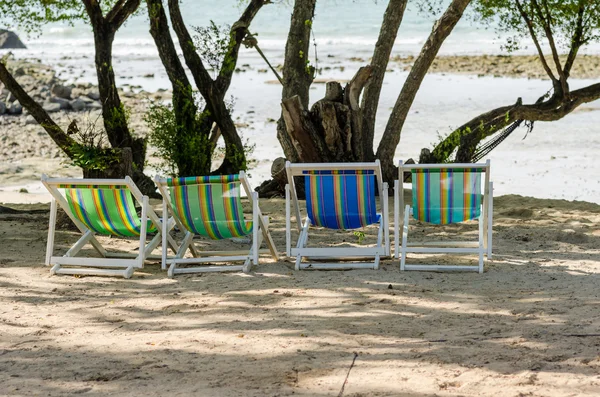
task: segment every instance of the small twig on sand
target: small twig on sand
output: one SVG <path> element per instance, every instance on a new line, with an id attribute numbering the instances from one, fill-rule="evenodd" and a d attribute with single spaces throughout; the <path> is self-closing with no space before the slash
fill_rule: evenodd
<path id="1" fill-rule="evenodd" d="M 600 335 L 600 333 L 594 333 L 592 334 L 563 334 L 563 336 L 568 337 L 599 337 Z"/>
<path id="2" fill-rule="evenodd" d="M 344 381 L 341 389 L 339 395 L 338 393 L 338 397 L 342 397 L 344 392 L 345 386 L 349 377 L 350 372 L 352 369 L 355 363 L 357 356 L 358 358 L 358 353 L 354 352 L 354 357 L 352 362 L 347 373 L 346 377 Z"/>

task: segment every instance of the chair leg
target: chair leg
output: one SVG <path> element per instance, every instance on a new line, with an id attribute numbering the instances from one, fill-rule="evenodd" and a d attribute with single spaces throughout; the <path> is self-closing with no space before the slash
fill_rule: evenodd
<path id="1" fill-rule="evenodd" d="M 410 211 L 410 207 L 408 204 L 405 209 L 404 217 L 404 221 L 402 229 L 402 242 L 401 257 L 400 270 L 403 271 L 405 270 L 406 254 L 407 243 L 408 233 L 408 224 Z"/>
<path id="2" fill-rule="evenodd" d="M 397 179 L 394 183 L 394 256 L 397 260 L 399 257 L 399 234 L 401 230 L 399 223 L 400 221 L 399 188 L 399 182 Z"/>
<path id="3" fill-rule="evenodd" d="M 308 239 L 308 238 L 309 221 L 307 217 L 304 224 L 301 232 L 298 239 L 297 248 L 304 248 Z M 301 270 L 300 265 L 302 258 L 301 254 L 297 254 L 296 258 L 295 269 L 297 270 Z"/>
<path id="4" fill-rule="evenodd" d="M 52 198 L 51 203 L 49 223 L 49 227 L 47 243 L 46 256 L 45 263 L 48 267 L 50 264 L 50 262 L 53 251 L 55 235 L 56 222 L 57 208 L 57 204 L 56 199 Z"/>

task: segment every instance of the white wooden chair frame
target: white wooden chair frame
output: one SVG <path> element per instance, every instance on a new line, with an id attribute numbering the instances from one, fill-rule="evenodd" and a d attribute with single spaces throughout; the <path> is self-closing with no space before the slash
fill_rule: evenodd
<path id="1" fill-rule="evenodd" d="M 185 236 L 174 257 L 167 258 L 167 251 L 163 249 L 162 268 L 166 269 L 168 264 L 168 277 L 173 277 L 177 274 L 184 274 L 208 272 L 241 271 L 248 273 L 251 269 L 251 265 L 259 265 L 259 253 L 270 253 L 276 261 L 280 259 L 278 253 L 269 231 L 269 216 L 263 216 L 260 210 L 258 192 L 253 192 L 245 174 L 242 170 L 238 176 L 252 206 L 252 219 L 253 223 L 252 238 L 252 245 L 250 250 L 212 251 L 202 251 L 192 242 L 195 234 L 185 228 L 173 209 L 170 198 L 170 193 L 166 178 L 156 176 L 154 180 L 163 198 L 163 213 L 170 212 L 179 229 L 186 232 Z M 199 266 L 193 267 L 178 267 L 178 265 L 215 263 L 224 262 L 238 262 L 243 261 L 242 265 Z M 193 258 L 183 258 L 189 248 Z M 260 250 L 263 240 L 267 243 L 268 249 Z M 170 233 L 163 233 L 163 240 Z"/>
<path id="2" fill-rule="evenodd" d="M 295 259 L 295 270 L 314 269 L 333 270 L 366 268 L 373 269 L 379 269 L 380 258 L 390 256 L 388 208 L 388 184 L 383 182 L 379 159 L 372 163 L 305 163 L 293 164 L 286 161 L 286 169 L 288 181 L 286 188 L 286 255 Z M 305 177 L 304 171 L 317 171 L 320 170 L 373 170 L 379 190 L 379 197 L 381 201 L 381 210 L 376 247 L 354 247 L 332 248 L 307 247 L 310 225 L 310 221 L 307 214 L 303 222 L 295 186 L 294 177 Z M 291 203 L 293 203 L 295 217 L 299 234 L 298 240 L 295 249 L 291 245 Z M 314 262 L 306 263 L 301 260 L 305 257 L 312 260 L 335 259 L 342 261 L 355 261 L 364 258 L 368 259 L 373 258 L 373 262 Z"/>
<path id="3" fill-rule="evenodd" d="M 493 184 L 490 180 L 490 159 L 484 164 L 459 163 L 443 164 L 419 164 L 403 165 L 403 161 L 399 161 L 399 179 L 394 182 L 395 223 L 394 236 L 395 258 L 400 258 L 400 270 L 440 271 L 449 270 L 484 272 L 484 254 L 490 261 L 492 257 L 492 232 L 493 210 Z M 429 242 L 417 241 L 408 243 L 409 219 L 412 210 L 411 205 L 404 205 L 403 184 L 403 172 L 415 169 L 442 168 L 484 168 L 485 178 L 481 215 L 477 218 L 478 224 L 478 241 L 474 242 L 454 241 Z M 406 264 L 406 253 L 467 253 L 478 254 L 478 265 L 414 265 Z M 402 230 L 402 243 L 399 249 L 400 230 Z"/>
<path id="4" fill-rule="evenodd" d="M 49 178 L 45 173 L 42 177 L 42 182 L 52 196 L 50 213 L 48 237 L 45 262 L 48 266 L 52 265 L 51 274 L 90 275 L 105 275 L 131 277 L 135 269 L 142 268 L 146 259 L 161 259 L 159 255 L 151 255 L 152 251 L 161 243 L 161 228 L 170 230 L 176 223 L 171 219 L 164 223 L 149 205 L 149 198 L 142 194 L 130 177 L 123 179 L 91 179 Z M 120 185 L 127 186 L 133 197 L 141 206 L 141 222 L 138 253 L 108 252 L 95 237 L 95 233 L 91 230 L 72 214 L 69 204 L 58 189 L 58 185 Z M 57 209 L 57 203 L 58 203 L 83 235 L 63 256 L 53 256 L 55 236 Z M 88 242 L 102 258 L 81 257 L 77 255 Z M 157 234 L 146 244 L 148 218 L 152 221 L 157 229 Z M 162 243 L 169 245 L 174 252 L 178 251 L 177 243 L 170 237 Z"/>

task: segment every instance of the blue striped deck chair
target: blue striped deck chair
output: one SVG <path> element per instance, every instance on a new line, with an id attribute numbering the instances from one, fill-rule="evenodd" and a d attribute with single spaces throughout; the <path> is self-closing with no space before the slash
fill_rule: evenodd
<path id="1" fill-rule="evenodd" d="M 492 256 L 492 224 L 493 202 L 493 184 L 490 180 L 490 160 L 483 164 L 436 164 L 404 165 L 400 160 L 399 167 L 399 179 L 395 181 L 395 233 L 394 242 L 396 259 L 401 255 L 400 266 L 401 270 L 431 270 L 436 271 L 451 270 L 484 272 L 484 254 L 489 261 Z M 473 220 L 478 220 L 478 241 L 452 241 L 408 242 L 409 217 L 412 213 L 413 218 L 422 222 L 435 225 L 446 225 Z M 479 259 L 478 265 L 448 265 L 406 264 L 406 253 L 467 253 L 478 254 Z M 404 206 L 403 177 L 405 171 L 410 171 L 412 180 L 412 205 Z M 400 236 L 402 236 L 401 248 L 399 250 Z"/>
<path id="2" fill-rule="evenodd" d="M 387 201 L 387 183 L 383 183 L 379 160 L 372 163 L 306 163 L 296 164 L 286 163 L 288 182 L 286 186 L 286 252 L 288 257 L 295 258 L 295 270 L 308 269 L 346 269 L 365 268 L 378 269 L 380 258 L 390 255 Z M 312 247 L 307 246 L 310 227 L 317 227 L 340 231 L 364 228 L 370 225 L 378 226 L 377 242 L 374 246 Z M 294 177 L 304 179 L 306 198 L 306 218 L 302 219 Z M 295 248 L 292 248 L 291 235 L 291 207 L 293 203 L 299 237 Z M 379 194 L 381 213 L 377 213 L 376 188 Z M 357 262 L 362 258 L 372 259 L 368 262 Z M 311 263 L 303 262 L 303 258 L 309 258 Z"/>
<path id="3" fill-rule="evenodd" d="M 46 265 L 52 265 L 51 274 L 91 275 L 115 275 L 130 278 L 135 269 L 142 268 L 146 259 L 162 259 L 162 255 L 151 255 L 151 253 L 161 242 L 162 219 L 158 217 L 149 205 L 148 197 L 143 195 L 129 177 L 122 179 L 69 179 L 49 178 L 44 174 L 41 180 L 52 196 L 46 258 Z M 54 256 L 57 204 L 63 209 L 83 235 L 63 256 Z M 96 237 L 98 235 L 139 240 L 139 249 L 138 253 L 108 252 Z M 76 256 L 88 242 L 101 258 Z M 167 242 L 173 250 L 177 251 L 176 242 L 169 238 Z M 176 224 L 173 220 L 165 222 L 166 229 L 171 228 Z M 137 214 L 134 201 L 141 205 L 141 217 Z M 156 233 L 150 242 L 146 243 L 147 233 Z"/>
<path id="4" fill-rule="evenodd" d="M 177 274 L 222 271 L 238 271 L 249 272 L 253 264 L 258 265 L 261 244 L 264 240 L 273 258 L 278 261 L 278 254 L 268 228 L 269 218 L 261 214 L 257 193 L 252 191 L 244 172 L 233 175 L 201 176 L 174 178 L 155 177 L 155 182 L 163 197 L 163 211 L 171 213 L 180 230 L 185 231 L 185 236 L 175 257 L 168 259 L 163 249 L 163 268 L 168 267 L 168 276 L 172 277 Z M 232 239 L 244 241 L 251 236 L 252 242 L 250 250 L 216 251 L 199 250 L 193 240 L 195 236 L 216 240 Z M 252 220 L 246 220 L 243 213 L 240 193 L 242 186 L 252 206 Z M 217 263 L 229 263 L 242 261 L 242 265 L 227 264 L 215 265 Z M 192 257 L 184 257 L 189 249 Z M 194 267 L 184 266 L 194 264 L 199 265 Z M 164 232 L 163 239 L 168 234 Z"/>

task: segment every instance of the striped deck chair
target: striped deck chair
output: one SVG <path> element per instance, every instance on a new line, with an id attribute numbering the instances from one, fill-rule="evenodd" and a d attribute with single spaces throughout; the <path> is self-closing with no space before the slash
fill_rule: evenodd
<path id="1" fill-rule="evenodd" d="M 67 179 L 49 178 L 43 174 L 42 181 L 52 196 L 46 258 L 46 265 L 52 265 L 51 274 L 93 275 L 119 275 L 129 279 L 136 268 L 142 268 L 146 259 L 159 259 L 163 256 L 152 256 L 151 252 L 161 243 L 161 233 L 162 221 L 150 207 L 148 203 L 148 197 L 143 195 L 129 177 L 122 179 Z M 54 256 L 55 230 L 56 226 L 57 202 L 66 213 L 83 235 L 63 256 Z M 122 238 L 131 238 L 139 240 L 139 253 L 108 252 L 94 235 L 112 236 Z M 88 242 L 101 257 L 98 258 L 76 256 Z M 141 217 L 137 214 L 134 204 L 135 199 L 141 206 Z M 174 239 L 168 239 L 168 243 L 175 252 L 177 247 Z M 174 227 L 175 223 L 173 220 L 164 223 L 167 229 Z M 156 233 L 149 243 L 145 241 L 148 233 Z"/>
<path id="2" fill-rule="evenodd" d="M 286 163 L 288 182 L 286 186 L 286 251 L 288 257 L 296 257 L 295 269 L 341 269 L 364 268 L 378 269 L 380 258 L 389 255 L 389 232 L 387 214 L 387 184 L 383 182 L 379 160 L 372 163 L 362 163 L 296 164 Z M 379 225 L 377 244 L 371 247 L 343 247 L 329 248 L 307 247 L 310 226 L 338 230 L 348 230 L 362 228 L 370 225 Z M 306 219 L 302 221 L 294 177 L 304 177 L 306 196 Z M 295 248 L 291 248 L 291 203 L 293 203 L 299 237 Z M 302 262 L 303 258 L 318 259 L 337 259 L 337 263 L 329 262 L 316 262 L 308 263 Z M 376 186 L 379 187 L 382 214 L 377 213 Z M 372 258 L 372 262 L 364 263 L 355 262 L 361 258 Z"/>
<path id="3" fill-rule="evenodd" d="M 163 268 L 169 265 L 168 274 L 172 278 L 175 274 L 220 271 L 238 271 L 249 272 L 252 264 L 257 265 L 263 237 L 273 258 L 278 260 L 278 253 L 268 229 L 269 218 L 262 215 L 259 208 L 258 194 L 252 190 L 243 171 L 238 175 L 208 176 L 173 178 L 156 177 L 155 181 L 163 197 L 163 211 L 172 213 L 180 230 L 184 230 L 186 234 L 180 247 L 174 258 L 166 259 L 166 250 L 163 250 Z M 215 240 L 219 240 L 246 237 L 252 235 L 252 244 L 250 250 L 240 251 L 200 251 L 193 241 L 194 236 L 200 236 Z M 242 185 L 252 205 L 252 221 L 245 220 L 243 213 L 239 186 Z M 210 263 L 243 261 L 243 265 L 205 265 Z M 193 257 L 189 258 L 184 257 L 189 248 Z M 180 267 L 188 264 L 199 264 L 202 266 L 190 267 Z M 163 239 L 168 234 L 164 232 Z"/>
<path id="4" fill-rule="evenodd" d="M 399 180 L 395 180 L 395 258 L 401 255 L 400 270 L 459 270 L 483 272 L 484 254 L 490 259 L 492 255 L 492 229 L 493 185 L 490 181 L 490 160 L 483 164 L 437 164 L 407 165 L 399 164 Z M 409 217 L 411 213 L 416 220 L 437 225 L 444 225 L 477 219 L 479 228 L 477 242 L 440 241 L 436 242 L 408 242 Z M 473 253 L 479 255 L 479 265 L 406 265 L 406 253 Z M 410 171 L 412 178 L 412 205 L 404 205 L 402 184 L 404 171 Z M 399 250 L 400 229 L 402 232 L 402 244 Z M 486 175 L 482 193 L 482 174 Z M 403 223 L 399 222 L 403 217 Z"/>

